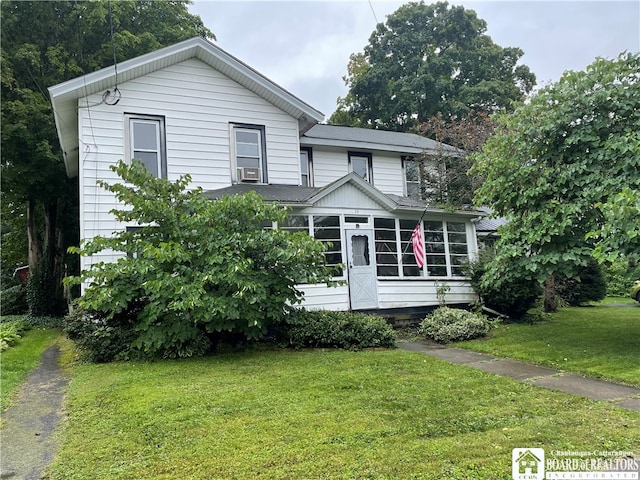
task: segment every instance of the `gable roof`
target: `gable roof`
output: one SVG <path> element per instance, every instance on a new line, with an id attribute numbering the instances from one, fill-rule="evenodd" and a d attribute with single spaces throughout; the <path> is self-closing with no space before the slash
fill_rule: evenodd
<path id="1" fill-rule="evenodd" d="M 393 212 L 400 211 L 420 213 L 426 209 L 431 213 L 449 214 L 453 213 L 470 217 L 478 217 L 479 213 L 477 210 L 458 210 L 454 212 L 429 206 L 426 202 L 395 195 L 385 194 L 356 174 L 352 172 L 323 187 L 307 187 L 292 185 L 255 184 L 242 183 L 223 188 L 205 192 L 210 199 L 215 200 L 227 195 L 241 195 L 250 191 L 254 191 L 259 194 L 268 202 L 277 202 L 285 205 L 297 207 L 309 207 L 313 206 L 334 192 L 346 186 L 353 186 L 387 211 Z"/>
<path id="2" fill-rule="evenodd" d="M 428 153 L 442 153 L 455 156 L 463 154 L 463 151 L 453 147 L 416 134 L 343 126 L 317 124 L 305 132 L 300 141 L 302 146 L 328 146 L 358 149 L 390 151 L 411 154 L 418 154 L 424 151 Z"/>
<path id="3" fill-rule="evenodd" d="M 299 128 L 301 133 L 324 119 L 323 114 L 270 80 L 249 66 L 212 43 L 200 37 L 195 37 L 184 41 L 117 64 L 118 83 L 123 83 L 192 58 L 198 59 L 250 90 L 298 120 Z M 77 100 L 82 97 L 111 89 L 115 83 L 115 68 L 111 66 L 48 88 L 49 90 L 59 139 L 62 147 L 67 173 L 71 178 L 77 175 L 79 154 Z"/>

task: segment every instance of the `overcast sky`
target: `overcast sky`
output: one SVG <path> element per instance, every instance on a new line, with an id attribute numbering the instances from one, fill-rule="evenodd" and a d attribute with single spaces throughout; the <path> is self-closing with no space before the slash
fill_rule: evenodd
<path id="1" fill-rule="evenodd" d="M 200 16 L 205 24 L 216 36 L 218 45 L 329 117 L 335 109 L 338 96 L 344 96 L 347 91 L 342 78 L 346 74 L 349 54 L 362 51 L 377 22 L 386 22 L 386 17 L 406 2 L 382 0 L 334 1 L 265 1 L 249 0 L 243 1 L 195 0 L 189 11 Z M 557 81 L 565 70 L 582 70 L 597 57 L 614 58 L 622 51 L 640 51 L 640 0 L 626 1 L 464 1 L 449 1 L 473 10 L 487 22 L 488 32 L 495 43 L 503 47 L 518 47 L 525 51 L 521 61 L 536 74 L 538 86 Z"/>

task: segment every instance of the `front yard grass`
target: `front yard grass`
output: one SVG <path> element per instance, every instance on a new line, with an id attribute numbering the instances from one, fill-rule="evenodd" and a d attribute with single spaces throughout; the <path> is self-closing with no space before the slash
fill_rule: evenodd
<path id="1" fill-rule="evenodd" d="M 640 305 L 618 307 L 599 304 L 595 306 L 564 308 L 549 317 L 549 321 L 531 324 L 502 324 L 489 334 L 489 338 L 459 343 L 455 346 L 499 356 L 517 359 L 585 375 L 607 379 L 634 385 L 640 385 Z"/>
<path id="2" fill-rule="evenodd" d="M 15 344 L 0 354 L 0 413 L 10 406 L 12 398 L 29 373 L 39 365 L 42 353 L 58 339 L 61 337 L 60 331 L 53 329 L 40 329 L 36 328 L 25 331 L 21 333 L 21 337 Z"/>
<path id="3" fill-rule="evenodd" d="M 68 399 L 68 419 L 61 433 L 61 447 L 51 468 L 51 479 L 134 479 L 355 478 L 404 478 L 498 480 L 511 478 L 511 449 L 518 447 L 540 447 L 557 450 L 598 451 L 640 451 L 640 413 L 532 386 L 403 350 L 385 350 L 356 352 L 312 350 L 299 351 L 254 349 L 239 353 L 224 353 L 210 358 L 149 363 L 123 363 L 75 366 Z"/>

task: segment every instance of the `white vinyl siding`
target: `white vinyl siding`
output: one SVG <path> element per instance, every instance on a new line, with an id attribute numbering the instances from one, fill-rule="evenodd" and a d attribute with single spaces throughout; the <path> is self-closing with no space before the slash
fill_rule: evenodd
<path id="1" fill-rule="evenodd" d="M 166 177 L 173 182 L 181 175 L 188 173 L 192 176 L 192 186 L 210 190 L 230 186 L 232 179 L 232 150 L 229 123 L 264 125 L 269 178 L 272 183 L 300 185 L 300 174 L 298 161 L 300 149 L 297 120 L 247 89 L 198 60 L 192 59 L 119 85 L 123 97 L 117 105 L 102 105 L 78 109 L 78 126 L 81 146 L 79 175 L 81 202 L 81 239 L 89 239 L 97 235 L 107 236 L 126 227 L 115 220 L 108 210 L 119 207 L 114 196 L 95 184 L 98 179 L 114 183 L 120 180 L 108 167 L 128 158 L 125 140 L 127 127 L 124 115 L 131 113 L 165 118 Z M 92 257 L 83 257 L 81 268 L 86 269 L 91 262 L 115 260 L 113 255 L 104 252 Z M 102 92 L 79 99 L 79 106 L 100 104 Z"/>

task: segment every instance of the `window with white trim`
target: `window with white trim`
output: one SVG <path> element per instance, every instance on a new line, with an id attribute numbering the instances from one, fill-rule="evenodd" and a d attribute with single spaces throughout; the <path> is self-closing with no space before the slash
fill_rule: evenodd
<path id="1" fill-rule="evenodd" d="M 233 125 L 233 141 L 235 161 L 235 166 L 237 169 L 237 181 L 255 181 L 263 183 L 267 183 L 266 161 L 265 130 L 263 126 L 245 125 Z"/>
<path id="2" fill-rule="evenodd" d="M 422 199 L 421 184 L 421 167 L 419 162 L 412 157 L 403 157 L 403 165 L 405 184 L 405 196 L 418 200 Z"/>
<path id="3" fill-rule="evenodd" d="M 126 114 L 126 118 L 128 148 L 127 149 L 127 160 L 130 162 L 134 159 L 141 161 L 148 171 L 158 178 L 166 178 L 167 172 L 165 146 L 165 126 L 164 117 L 154 116 Z"/>
<path id="4" fill-rule="evenodd" d="M 314 183 L 313 180 L 313 176 L 312 153 L 311 148 L 303 147 L 300 151 L 300 163 L 301 181 L 301 185 L 307 187 L 312 187 Z"/>
<path id="5" fill-rule="evenodd" d="M 354 172 L 368 182 L 373 184 L 372 161 L 372 156 L 370 153 L 354 152 L 348 152 L 349 166 L 349 171 Z"/>
<path id="6" fill-rule="evenodd" d="M 469 260 L 469 252 L 467 232 L 467 224 L 463 222 L 430 221 L 423 221 L 426 264 L 423 268 L 418 267 L 412 247 L 411 240 L 412 233 L 416 225 L 416 220 L 386 218 L 376 217 L 374 221 L 375 244 L 377 276 L 382 277 L 409 278 L 430 277 L 465 277 L 464 266 Z"/>

